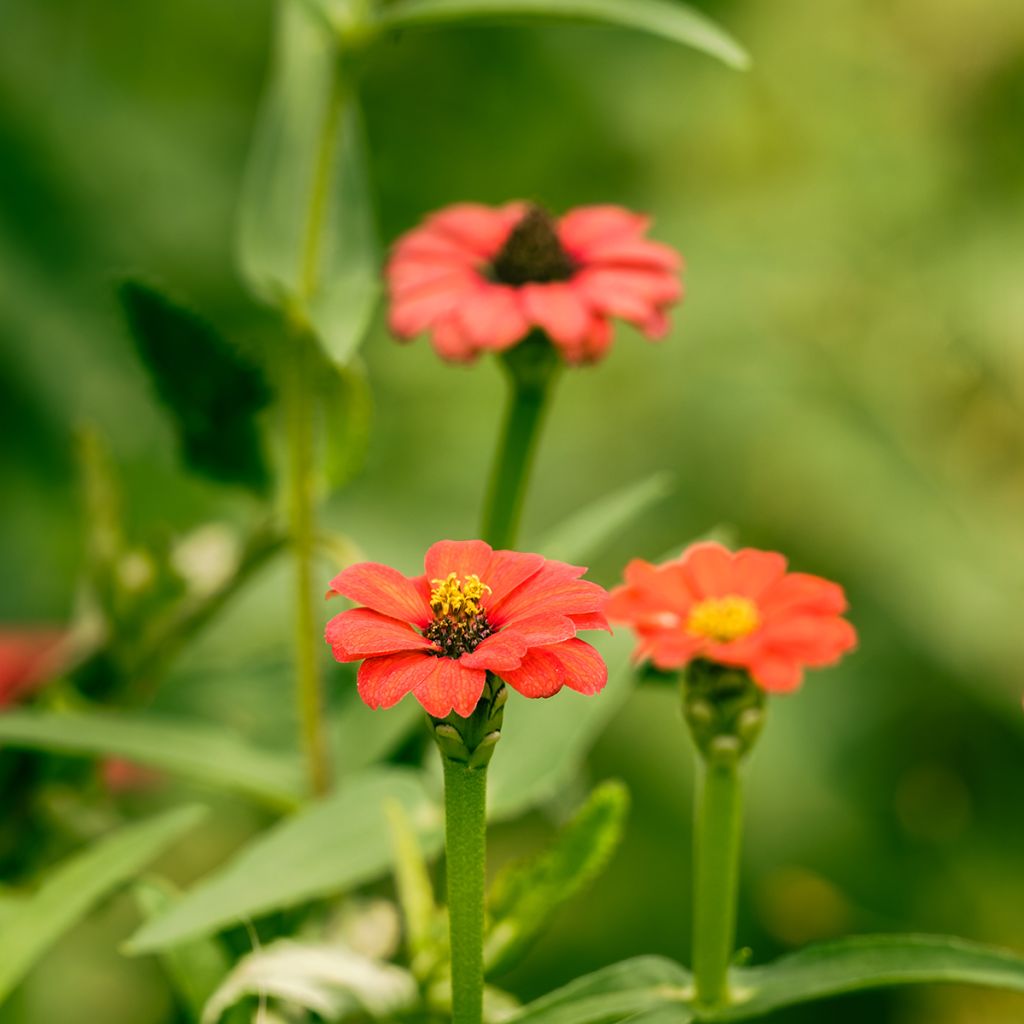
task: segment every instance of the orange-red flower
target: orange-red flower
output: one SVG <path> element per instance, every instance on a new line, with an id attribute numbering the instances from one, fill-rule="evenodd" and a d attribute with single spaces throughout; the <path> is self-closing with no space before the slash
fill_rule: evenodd
<path id="1" fill-rule="evenodd" d="M 550 697 L 565 685 L 584 694 L 594 694 L 606 684 L 607 670 L 596 650 L 575 636 L 580 629 L 608 629 L 602 610 L 608 594 L 600 586 L 579 578 L 586 570 L 534 554 L 497 550 L 478 540 L 436 542 L 425 555 L 425 574 L 411 579 L 381 563 L 362 563 L 349 567 L 332 580 L 328 595 L 341 594 L 364 606 L 337 614 L 327 625 L 326 638 L 339 662 L 360 661 L 357 689 L 370 708 L 391 707 L 410 691 L 430 715 L 441 719 L 453 711 L 467 718 L 479 702 L 489 670 L 527 697 Z"/>
<path id="2" fill-rule="evenodd" d="M 787 573 L 787 561 L 781 554 L 746 548 L 733 553 L 716 542 L 694 544 L 677 559 L 658 565 L 635 559 L 625 570 L 625 584 L 613 590 L 606 611 L 610 619 L 629 624 L 638 636 L 637 656 L 664 670 L 679 669 L 695 658 L 745 669 L 766 692 L 788 692 L 802 683 L 804 668 L 831 665 L 856 645 L 856 631 L 841 615 L 848 606 L 841 586 L 805 573 Z"/>
<path id="3" fill-rule="evenodd" d="M 47 627 L 31 627 L 15 629 L 0 629 L 0 709 L 14 703 L 21 698 L 28 695 L 60 670 L 64 662 L 66 633 L 59 629 Z"/>
<path id="4" fill-rule="evenodd" d="M 483 351 L 501 351 L 518 343 L 535 328 L 544 331 L 569 363 L 597 361 L 611 345 L 613 316 L 631 322 L 652 339 L 662 337 L 669 328 L 665 310 L 682 296 L 678 275 L 682 260 L 673 248 L 644 238 L 650 219 L 614 205 L 578 207 L 556 220 L 536 205 L 514 202 L 498 208 L 466 203 L 450 206 L 432 215 L 396 242 L 386 271 L 391 300 L 389 322 L 394 334 L 405 340 L 429 330 L 436 351 L 450 361 L 470 361 Z"/>

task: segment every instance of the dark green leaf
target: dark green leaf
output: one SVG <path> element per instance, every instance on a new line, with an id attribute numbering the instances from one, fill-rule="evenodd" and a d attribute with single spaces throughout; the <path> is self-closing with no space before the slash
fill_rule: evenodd
<path id="1" fill-rule="evenodd" d="M 0 1000 L 1 1004 L 36 961 L 41 958 L 58 938 L 82 919 L 96 903 L 139 872 L 152 860 L 194 827 L 205 813 L 205 808 L 192 806 L 177 809 L 143 822 L 126 826 L 65 861 L 50 872 L 38 890 L 30 898 L 18 901 L 16 907 L 5 913 L 3 931 L 0 935 Z"/>
<path id="2" fill-rule="evenodd" d="M 496 879 L 490 894 L 491 926 L 485 941 L 485 962 L 488 973 L 498 973 L 511 967 L 538 936 L 559 907 L 592 882 L 604 869 L 621 839 L 629 802 L 628 791 L 622 783 L 611 781 L 598 786 L 557 837 L 550 849 L 536 859 L 512 865 Z"/>
<path id="3" fill-rule="evenodd" d="M 296 807 L 303 793 L 302 774 L 296 757 L 276 755 L 248 746 L 239 737 L 219 727 L 185 720 L 121 712 L 51 712 L 20 710 L 0 715 L 0 746 L 40 749 L 90 756 L 115 756 L 203 783 L 243 794 L 279 808 Z"/>
<path id="4" fill-rule="evenodd" d="M 294 0 L 281 0 L 279 8 L 273 69 L 255 133 L 245 180 L 240 217 L 239 257 L 244 275 L 255 295 L 292 319 L 312 328 L 330 357 L 345 365 L 369 327 L 379 295 L 380 255 L 367 174 L 364 138 L 358 106 L 338 45 L 336 33 L 314 7 Z"/>
<path id="5" fill-rule="evenodd" d="M 657 502 L 668 496 L 674 488 L 673 475 L 666 472 L 659 472 L 603 497 L 581 509 L 547 534 L 537 548 L 548 557 L 577 564 L 587 564 L 597 555 L 601 554 L 608 542 Z"/>
<path id="6" fill-rule="evenodd" d="M 225 950 L 214 939 L 200 939 L 164 950 L 159 957 L 162 966 L 192 1021 L 198 1024 L 208 1001 L 228 973 L 230 966 Z M 180 897 L 174 887 L 164 880 L 153 878 L 137 883 L 135 894 L 144 919 L 148 920 L 168 911 Z"/>
<path id="7" fill-rule="evenodd" d="M 429 855 L 440 848 L 442 832 L 441 811 L 426 793 L 421 776 L 410 769 L 380 769 L 352 778 L 329 797 L 310 805 L 249 843 L 236 857 L 195 885 L 170 912 L 145 925 L 128 944 L 133 953 L 150 952 L 219 930 L 260 915 L 340 892 L 380 875 L 392 861 L 391 838 L 383 806 L 390 798 L 400 803 L 418 831 L 423 848 Z"/>
<path id="8" fill-rule="evenodd" d="M 255 416 L 270 402 L 271 394 L 262 371 L 203 320 L 146 285 L 130 280 L 121 285 L 119 295 L 139 354 L 150 374 L 158 395 L 173 416 L 184 460 L 191 469 L 219 482 L 241 485 L 257 492 L 266 491 L 270 477 Z"/>
<path id="9" fill-rule="evenodd" d="M 732 982 L 739 1000 L 727 1009 L 706 1016 L 708 1020 L 740 1020 L 760 1017 L 783 1007 L 865 989 L 919 983 L 950 983 L 989 986 L 1024 992 L 1024 958 L 1012 953 L 950 937 L 918 935 L 880 935 L 854 937 L 807 948 L 765 966 L 735 970 Z"/>
<path id="10" fill-rule="evenodd" d="M 693 1019 L 687 1004 L 692 995 L 691 977 L 688 971 L 672 961 L 657 957 L 640 957 L 619 963 L 578 979 L 526 1006 L 509 1020 L 507 1024 L 616 1024 L 649 1013 L 656 1013 L 657 1024 L 686 1024 Z"/>
<path id="11" fill-rule="evenodd" d="M 382 9 L 379 20 L 382 27 L 395 28 L 496 18 L 513 19 L 539 17 L 560 20 L 604 23 L 636 29 L 700 50 L 736 68 L 745 68 L 749 63 L 749 57 L 742 47 L 710 19 L 686 4 L 672 0 L 397 0 Z"/>

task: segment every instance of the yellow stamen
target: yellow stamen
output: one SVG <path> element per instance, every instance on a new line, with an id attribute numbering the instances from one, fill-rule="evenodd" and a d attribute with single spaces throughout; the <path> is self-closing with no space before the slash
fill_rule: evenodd
<path id="1" fill-rule="evenodd" d="M 760 624 L 760 618 L 756 605 L 749 599 L 734 594 L 719 598 L 708 598 L 694 605 L 690 612 L 686 627 L 689 633 L 707 638 L 720 643 L 727 643 L 746 636 L 755 630 Z"/>
<path id="2" fill-rule="evenodd" d="M 460 580 L 455 573 L 451 571 L 445 579 L 431 579 L 430 605 L 435 614 L 444 617 L 454 615 L 471 618 L 481 613 L 480 601 L 486 593 L 491 593 L 491 588 L 480 581 L 479 577 L 474 574 L 466 576 L 464 580 Z"/>

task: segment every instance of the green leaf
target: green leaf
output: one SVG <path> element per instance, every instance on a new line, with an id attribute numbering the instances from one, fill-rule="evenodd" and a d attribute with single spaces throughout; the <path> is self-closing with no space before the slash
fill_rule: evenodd
<path id="1" fill-rule="evenodd" d="M 642 1015 L 654 1013 L 658 1024 L 686 1024 L 694 1018 L 687 1005 L 692 995 L 691 974 L 679 965 L 664 958 L 649 956 L 624 961 L 578 979 L 526 1006 L 506 1024 L 614 1024 L 635 1018 L 646 1020 Z"/>
<path id="2" fill-rule="evenodd" d="M 588 799 L 559 834 L 551 848 L 538 858 L 511 866 L 496 879 L 490 894 L 491 926 L 485 941 L 485 966 L 490 975 L 510 968 L 537 937 L 560 906 L 593 881 L 604 869 L 621 840 L 629 801 L 628 791 L 622 783 L 610 780 L 595 788 Z"/>
<path id="3" fill-rule="evenodd" d="M 369 447 L 370 431 L 373 407 L 372 393 L 365 370 L 358 360 L 353 359 L 345 366 L 324 358 L 314 380 L 319 404 L 323 476 L 328 490 L 338 490 L 353 478 L 363 467 Z"/>
<path id="4" fill-rule="evenodd" d="M 706 1016 L 708 1020 L 740 1020 L 759 1017 L 783 1007 L 865 989 L 920 983 L 952 983 L 986 986 L 1024 992 L 1024 958 L 1010 952 L 950 937 L 919 935 L 880 935 L 855 937 L 813 946 L 764 966 L 735 970 L 732 981 L 738 1001 L 734 1005 Z"/>
<path id="5" fill-rule="evenodd" d="M 367 772 L 346 782 L 330 797 L 309 805 L 246 845 L 237 856 L 195 885 L 172 910 L 144 926 L 130 941 L 128 949 L 134 953 L 149 952 L 234 925 L 242 921 L 318 898 L 337 894 L 377 876 L 392 863 L 391 838 L 384 811 L 385 802 L 391 798 L 401 804 L 418 830 L 423 849 L 430 855 L 441 847 L 442 825 L 440 810 L 427 794 L 420 774 L 408 769 L 392 768 Z"/>
<path id="6" fill-rule="evenodd" d="M 217 1024 L 226 1010 L 248 995 L 281 999 L 289 1005 L 302 1007 L 327 1020 L 337 1020 L 348 1013 L 363 1010 L 373 1018 L 390 1019 L 395 1013 L 412 1005 L 419 998 L 416 982 L 405 969 L 374 960 L 340 947 L 282 940 L 250 954 L 240 961 L 209 1002 L 202 1017 L 202 1024 Z"/>
<path id="7" fill-rule="evenodd" d="M 208 1001 L 228 973 L 230 966 L 224 949 L 213 939 L 200 939 L 168 949 L 160 953 L 160 962 L 183 1006 L 189 1013 L 191 1020 L 198 1022 Z M 163 879 L 152 878 L 138 883 L 135 888 L 135 895 L 144 919 L 151 919 L 167 911 L 181 896 L 174 887 Z"/>
<path id="8" fill-rule="evenodd" d="M 90 756 L 119 757 L 212 786 L 238 792 L 279 809 L 297 806 L 304 792 L 300 764 L 293 756 L 268 753 L 249 746 L 234 734 L 216 726 L 155 715 L 120 712 L 52 712 L 21 710 L 0 715 L 0 745 Z"/>
<path id="9" fill-rule="evenodd" d="M 205 808 L 194 806 L 176 809 L 143 822 L 126 826 L 65 861 L 50 872 L 36 892 L 5 915 L 3 931 L 0 935 L 0 1004 L 4 1001 L 28 971 L 64 933 L 80 921 L 95 904 L 138 873 L 152 860 L 194 827 L 206 812 Z"/>
<path id="10" fill-rule="evenodd" d="M 403 806 L 390 800 L 385 807 L 391 832 L 395 869 L 396 890 L 403 917 L 407 948 L 414 974 L 418 977 L 422 977 L 419 967 L 432 942 L 437 910 L 432 883 L 417 833 Z"/>
<path id="11" fill-rule="evenodd" d="M 737 42 L 710 19 L 693 8 L 675 0 L 397 0 L 380 11 L 378 23 L 383 28 L 403 28 L 434 24 L 485 19 L 514 19 L 539 17 L 561 20 L 604 23 L 640 30 L 702 51 L 737 69 L 747 68 L 750 57 Z"/>
<path id="12" fill-rule="evenodd" d="M 137 281 L 125 281 L 118 292 L 138 352 L 150 375 L 158 395 L 173 417 L 185 463 L 196 472 L 219 482 L 241 485 L 261 494 L 267 490 L 270 479 L 256 417 L 271 399 L 271 391 L 261 369 L 192 312 L 176 304 L 152 288 Z"/>
<path id="13" fill-rule="evenodd" d="M 628 657 L 633 643 L 625 630 L 614 636 L 588 632 L 583 638 L 598 649 L 609 666 L 609 683 L 599 695 L 583 696 L 566 688 L 549 700 L 530 700 L 510 692 L 505 714 L 505 725 L 497 754 L 489 768 L 488 809 L 492 821 L 511 818 L 529 808 L 548 801 L 563 792 L 581 766 L 593 742 L 631 693 L 633 676 Z"/>
<path id="14" fill-rule="evenodd" d="M 370 325 L 380 292 L 380 250 L 371 200 L 362 124 L 356 100 L 335 32 L 312 7 L 294 0 L 280 0 L 271 80 L 261 109 L 244 182 L 240 214 L 239 257 L 243 274 L 256 297 L 311 328 L 329 355 L 342 365 L 348 362 Z"/>
<path id="15" fill-rule="evenodd" d="M 672 473 L 659 472 L 603 497 L 575 513 L 544 537 L 538 549 L 548 557 L 572 563 L 586 564 L 603 551 L 609 541 L 651 507 L 672 493 L 675 485 Z"/>

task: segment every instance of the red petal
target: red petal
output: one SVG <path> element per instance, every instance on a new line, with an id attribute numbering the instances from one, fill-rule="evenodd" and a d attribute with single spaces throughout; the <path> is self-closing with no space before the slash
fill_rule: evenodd
<path id="1" fill-rule="evenodd" d="M 497 635 L 512 634 L 519 638 L 529 647 L 540 647 L 560 642 L 576 636 L 576 626 L 572 617 L 555 614 L 519 618 Z"/>
<path id="2" fill-rule="evenodd" d="M 769 588 L 781 580 L 787 568 L 787 559 L 780 554 L 745 547 L 734 555 L 734 583 L 737 594 L 756 599 L 761 597 Z"/>
<path id="3" fill-rule="evenodd" d="M 662 243 L 638 237 L 621 237 L 594 243 L 586 248 L 586 258 L 588 265 L 601 264 L 619 267 L 661 270 L 676 273 L 681 269 L 683 262 L 681 255 L 673 248 Z"/>
<path id="4" fill-rule="evenodd" d="M 457 310 L 461 325 L 472 342 L 480 347 L 497 351 L 507 348 L 525 336 L 530 326 L 521 304 L 518 292 L 509 286 L 490 284 L 484 284 L 471 293 L 461 295 Z"/>
<path id="5" fill-rule="evenodd" d="M 733 555 L 723 546 L 715 542 L 703 542 L 692 545 L 685 551 L 680 562 L 686 580 L 697 599 L 712 596 L 723 596 L 732 592 L 733 582 Z"/>
<path id="6" fill-rule="evenodd" d="M 771 657 L 762 657 L 750 666 L 750 674 L 759 685 L 768 692 L 781 693 L 794 691 L 799 688 L 803 680 L 803 670 L 797 662 L 790 659 Z"/>
<path id="7" fill-rule="evenodd" d="M 844 619 L 836 617 L 810 616 L 797 616 L 768 622 L 762 632 L 764 647 L 772 653 L 796 659 L 804 665 L 817 667 L 831 664 L 857 645 L 857 636 L 854 627 Z"/>
<path id="8" fill-rule="evenodd" d="M 591 612 L 590 613 L 574 614 L 570 616 L 575 625 L 577 632 L 584 630 L 600 630 L 611 632 L 611 628 L 604 612 Z"/>
<path id="9" fill-rule="evenodd" d="M 526 284 L 521 290 L 523 308 L 527 317 L 544 330 L 556 344 L 570 346 L 581 345 L 590 330 L 591 318 L 589 310 L 582 298 L 569 283 L 557 282 L 546 284 Z"/>
<path id="10" fill-rule="evenodd" d="M 552 652 L 551 648 L 537 648 L 529 652 L 518 669 L 504 673 L 501 677 L 504 681 L 526 697 L 532 698 L 551 697 L 565 684 L 565 669 L 563 664 Z"/>
<path id="11" fill-rule="evenodd" d="M 431 289 L 424 289 L 407 298 L 393 302 L 389 315 L 389 326 L 393 333 L 401 337 L 413 337 L 456 310 L 472 292 L 472 288 L 459 284 L 443 284 Z"/>
<path id="12" fill-rule="evenodd" d="M 775 585 L 767 590 L 759 603 L 767 617 L 787 612 L 799 612 L 823 614 L 840 614 L 846 610 L 847 603 L 843 589 L 840 585 L 816 576 L 802 573 L 789 573 Z"/>
<path id="13" fill-rule="evenodd" d="M 433 663 L 413 690 L 414 695 L 428 713 L 437 718 L 444 718 L 453 711 L 464 718 L 471 715 L 481 697 L 486 680 L 485 670 L 464 667 L 460 662 L 446 657 L 427 659 Z"/>
<path id="14" fill-rule="evenodd" d="M 495 209 L 481 204 L 463 203 L 453 205 L 430 216 L 426 223 L 433 229 L 453 238 L 470 248 L 482 258 L 489 259 L 496 255 L 504 244 L 515 221 L 511 220 L 506 209 Z"/>
<path id="15" fill-rule="evenodd" d="M 435 351 L 445 359 L 456 362 L 469 362 L 475 359 L 480 351 L 467 336 L 456 316 L 451 315 L 436 323 L 433 330 L 431 340 Z"/>
<path id="16" fill-rule="evenodd" d="M 341 613 L 328 622 L 325 633 L 326 640 L 332 648 L 335 658 L 340 661 L 351 661 L 369 657 L 406 651 L 436 650 L 433 644 L 406 623 L 390 618 L 370 609 L 360 608 Z"/>
<path id="17" fill-rule="evenodd" d="M 594 205 L 575 208 L 563 216 L 558 222 L 557 233 L 564 247 L 572 256 L 584 259 L 591 246 L 642 234 L 649 225 L 649 218 L 615 205 Z"/>
<path id="18" fill-rule="evenodd" d="M 444 540 L 433 544 L 427 551 L 424 564 L 426 579 L 446 579 L 448 574 L 454 572 L 459 579 L 464 579 L 470 575 L 477 575 L 481 581 L 490 585 L 485 577 L 492 560 L 493 549 L 482 540 L 452 541 Z"/>
<path id="19" fill-rule="evenodd" d="M 464 667 L 476 669 L 487 669 L 499 674 L 504 671 L 518 668 L 528 649 L 528 642 L 514 632 L 504 630 L 485 638 L 474 651 L 461 657 L 459 661 Z"/>
<path id="20" fill-rule="evenodd" d="M 504 550 L 492 552 L 490 562 L 480 579 L 492 589 L 483 602 L 485 607 L 498 603 L 510 592 L 538 572 L 546 563 L 542 555 Z"/>
<path id="21" fill-rule="evenodd" d="M 357 678 L 358 691 L 364 702 L 372 709 L 391 707 L 414 688 L 433 668 L 430 663 L 439 659 L 420 653 L 402 653 L 366 659 L 360 666 Z"/>
<path id="22" fill-rule="evenodd" d="M 492 626 L 510 626 L 518 619 L 548 614 L 569 615 L 602 611 L 607 600 L 607 592 L 597 584 L 576 578 L 585 570 L 548 560 L 541 570 L 509 594 L 504 600 L 488 606 L 488 616 Z"/>
<path id="23" fill-rule="evenodd" d="M 564 684 L 582 694 L 591 695 L 600 691 L 607 683 L 607 668 L 602 658 L 593 647 L 579 639 L 571 639 L 547 649 L 562 663 L 564 671 Z"/>
<path id="24" fill-rule="evenodd" d="M 422 628 L 431 621 L 432 615 L 428 604 L 413 582 L 393 568 L 377 563 L 367 562 L 350 566 L 337 575 L 330 583 L 330 590 L 390 617 L 412 623 Z"/>
<path id="25" fill-rule="evenodd" d="M 427 260 L 452 266 L 475 267 L 482 262 L 478 254 L 471 248 L 444 233 L 421 227 L 412 230 L 399 238 L 393 246 L 389 266 L 410 259 Z"/>

